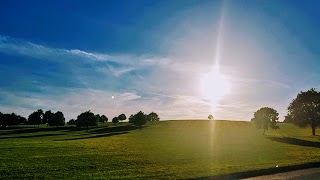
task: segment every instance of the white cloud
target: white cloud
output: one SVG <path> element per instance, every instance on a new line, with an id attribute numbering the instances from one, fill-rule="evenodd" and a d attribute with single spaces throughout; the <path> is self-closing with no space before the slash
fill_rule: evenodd
<path id="1" fill-rule="evenodd" d="M 135 92 L 117 92 L 89 89 L 77 89 L 73 88 L 71 89 L 64 88 L 66 94 L 62 96 L 54 96 L 34 94 L 28 97 L 16 95 L 9 92 L 5 92 L 21 100 L 20 106 L 27 105 L 32 107 L 27 108 L 14 108 L 14 112 L 27 117 L 32 112 L 39 108 L 46 110 L 60 111 L 64 112 L 66 119 L 76 118 L 80 113 L 89 110 L 95 113 L 104 114 L 111 118 L 122 113 L 129 115 L 137 112 L 141 110 L 148 114 L 152 111 L 157 112 L 160 116 L 162 120 L 169 119 L 191 119 L 189 118 L 205 119 L 206 115 L 210 113 L 210 104 L 205 100 L 197 97 L 174 95 L 176 96 L 154 94 L 150 96 L 142 96 Z M 1 111 L 9 113 L 13 111 L 11 107 L 2 106 Z"/>
<path id="2" fill-rule="evenodd" d="M 89 52 L 77 49 L 65 49 L 53 48 L 7 37 L 0 36 L 0 52 L 8 54 L 32 57 L 41 60 L 53 61 L 59 63 L 73 62 L 68 64 L 74 73 L 79 75 L 73 80 L 83 82 L 87 88 L 81 89 L 67 89 L 61 92 L 58 96 L 52 97 L 46 94 L 32 94 L 28 97 L 22 97 L 11 94 L 4 95 L 13 101 L 23 102 L 26 107 L 32 105 L 30 112 L 38 108 L 57 110 L 65 112 L 67 118 L 75 118 L 80 113 L 89 109 L 96 113 L 105 114 L 109 116 L 115 116 L 121 113 L 131 114 L 141 110 L 147 112 L 155 111 L 160 114 L 162 119 L 205 119 L 212 110 L 210 101 L 202 96 L 199 90 L 200 79 L 202 75 L 213 68 L 215 43 L 214 33 L 209 30 L 202 31 L 196 28 L 186 37 L 179 39 L 173 39 L 174 43 L 169 46 L 170 50 L 168 56 L 164 57 L 149 55 L 112 54 Z M 247 78 L 251 74 L 245 74 L 247 66 L 240 63 L 246 58 L 261 58 L 259 51 L 249 54 L 247 48 L 235 49 L 234 45 L 224 49 L 235 50 L 231 54 L 222 53 L 221 57 L 226 57 L 220 66 L 222 71 L 232 83 L 232 92 L 215 104 L 216 108 L 213 115 L 219 119 L 242 119 L 249 120 L 253 112 L 259 107 L 267 105 L 274 105 L 283 111 L 285 106 L 281 104 L 273 104 L 266 98 L 260 98 L 267 95 L 280 97 L 278 92 L 291 87 L 285 83 L 276 80 L 258 77 L 254 79 Z M 92 81 L 97 84 L 102 81 L 107 82 L 104 87 L 99 90 L 92 88 Z M 89 78 L 87 74 L 92 71 L 102 73 L 95 82 L 96 76 Z M 115 92 L 114 83 L 124 83 L 120 92 Z M 74 64 L 85 63 L 84 69 L 78 69 Z M 123 75 L 135 72 L 133 76 L 120 79 Z M 22 113 L 27 113 L 26 109 L 16 109 Z M 149 70 L 139 74 L 139 70 Z M 240 59 L 239 63 L 234 59 Z M 110 98 L 115 95 L 115 99 Z M 142 92 L 141 94 L 135 92 Z"/>

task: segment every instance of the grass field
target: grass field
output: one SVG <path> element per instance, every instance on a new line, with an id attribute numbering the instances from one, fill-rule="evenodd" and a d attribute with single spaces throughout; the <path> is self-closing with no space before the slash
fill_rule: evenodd
<path id="1" fill-rule="evenodd" d="M 111 124 L 90 129 L 86 131 L 67 126 L 59 129 L 42 127 L 38 128 L 30 127 L 17 127 L 13 129 L 0 131 L 0 179 L 115 179 L 119 178 L 128 179 L 169 179 L 192 178 L 275 167 L 276 165 L 283 166 L 320 161 L 320 145 L 319 136 L 311 136 L 311 129 L 301 129 L 289 124 L 280 123 L 280 129 L 267 131 L 265 137 L 248 122 L 218 121 L 164 121 L 159 123 L 149 124 L 145 128 L 137 129 L 124 123 L 116 127 Z"/>

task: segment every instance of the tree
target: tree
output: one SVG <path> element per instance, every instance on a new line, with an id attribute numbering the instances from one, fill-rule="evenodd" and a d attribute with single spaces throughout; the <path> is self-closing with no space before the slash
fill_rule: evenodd
<path id="1" fill-rule="evenodd" d="M 0 112 L 0 125 L 1 125 L 0 127 L 5 129 L 8 126 L 13 125 L 17 125 L 19 122 L 19 117 L 20 117 L 22 116 L 18 116 L 14 113 L 10 114 L 4 114 Z"/>
<path id="2" fill-rule="evenodd" d="M 117 117 L 115 117 L 112 119 L 112 123 L 117 124 L 119 122 L 119 118 Z"/>
<path id="3" fill-rule="evenodd" d="M 49 126 L 64 126 L 65 124 L 65 119 L 63 113 L 61 111 L 57 111 L 54 115 L 54 120 L 52 124 L 49 124 Z"/>
<path id="4" fill-rule="evenodd" d="M 77 116 L 77 118 L 76 123 L 77 127 L 86 127 L 88 131 L 88 127 L 91 126 L 97 126 L 97 119 L 95 115 L 93 115 L 95 114 L 89 111 L 91 110 L 84 112 Z"/>
<path id="5" fill-rule="evenodd" d="M 209 120 L 213 120 L 215 118 L 210 114 L 208 117 Z"/>
<path id="6" fill-rule="evenodd" d="M 108 118 L 104 115 L 102 115 L 99 120 L 101 122 L 104 124 L 104 122 L 107 122 L 108 120 Z"/>
<path id="7" fill-rule="evenodd" d="M 30 114 L 28 118 L 28 123 L 34 125 L 38 125 L 39 128 L 39 124 L 41 124 L 43 117 L 43 111 L 42 109 L 38 109 L 38 110 Z"/>
<path id="8" fill-rule="evenodd" d="M 254 113 L 254 118 L 251 119 L 251 121 L 255 124 L 258 129 L 263 129 L 263 135 L 266 133 L 264 132 L 270 128 L 272 129 L 276 129 L 280 128 L 276 125 L 278 118 L 278 113 L 275 109 L 268 107 L 263 107 Z"/>
<path id="9" fill-rule="evenodd" d="M 47 123 L 49 126 L 49 124 L 53 124 L 54 122 L 53 123 L 54 119 L 54 113 L 51 112 L 51 110 L 49 110 L 44 113 L 42 123 Z"/>
<path id="10" fill-rule="evenodd" d="M 95 116 L 98 122 L 100 122 L 100 120 L 101 116 L 98 114 L 95 115 Z"/>
<path id="11" fill-rule="evenodd" d="M 75 121 L 77 120 L 72 119 L 67 122 L 68 125 L 73 125 L 77 123 Z"/>
<path id="12" fill-rule="evenodd" d="M 17 116 L 18 120 L 18 124 L 26 124 L 27 123 L 27 119 L 24 117 L 19 115 Z"/>
<path id="13" fill-rule="evenodd" d="M 120 114 L 118 117 L 119 121 L 123 122 L 121 121 L 126 120 L 126 115 L 124 114 Z"/>
<path id="14" fill-rule="evenodd" d="M 286 114 L 284 121 L 282 122 L 287 123 L 292 123 L 292 116 L 288 114 L 287 116 Z"/>
<path id="15" fill-rule="evenodd" d="M 319 127 L 320 123 L 320 92 L 316 91 L 313 87 L 310 90 L 303 92 L 302 91 L 298 94 L 296 98 L 292 100 L 287 109 L 288 109 L 288 115 L 291 119 L 292 123 L 300 127 L 306 127 L 310 126 L 312 130 L 312 134 L 315 135 L 316 128 Z"/>
<path id="16" fill-rule="evenodd" d="M 160 119 L 157 113 L 153 112 L 152 112 L 148 115 L 147 116 L 147 121 L 153 122 L 157 121 L 161 120 Z"/>
<path id="17" fill-rule="evenodd" d="M 132 125 L 134 118 L 133 120 L 134 115 L 132 113 L 129 118 L 129 123 L 131 123 Z"/>
<path id="18" fill-rule="evenodd" d="M 140 111 L 134 115 L 131 117 L 130 116 L 131 120 L 131 121 L 134 125 L 142 127 L 141 126 L 145 124 L 146 124 L 147 120 L 147 116 L 141 111 Z"/>

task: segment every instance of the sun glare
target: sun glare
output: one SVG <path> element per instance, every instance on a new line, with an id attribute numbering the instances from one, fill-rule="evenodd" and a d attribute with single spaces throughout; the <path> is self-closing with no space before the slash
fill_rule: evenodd
<path id="1" fill-rule="evenodd" d="M 221 98 L 230 92 L 230 88 L 231 88 L 230 84 L 227 78 L 216 69 L 215 69 L 211 71 L 207 73 L 206 73 L 202 79 L 202 91 L 203 95 L 211 101 L 212 109 L 214 109 Z"/>

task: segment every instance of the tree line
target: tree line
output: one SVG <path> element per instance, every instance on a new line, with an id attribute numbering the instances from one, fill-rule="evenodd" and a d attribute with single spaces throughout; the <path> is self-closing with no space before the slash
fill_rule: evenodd
<path id="1" fill-rule="evenodd" d="M 312 135 L 316 135 L 316 128 L 320 126 L 320 92 L 313 88 L 309 89 L 311 90 L 305 91 L 301 91 L 290 103 L 287 108 L 287 114 L 285 118 L 284 122 L 293 124 L 299 127 L 311 127 Z M 254 117 L 251 120 L 256 126 L 259 129 L 263 129 L 263 134 L 265 134 L 265 131 L 269 129 L 276 129 L 280 128 L 276 124 L 279 118 L 278 113 L 275 109 L 268 107 L 263 107 L 254 113 Z"/>
<path id="2" fill-rule="evenodd" d="M 30 114 L 28 118 L 18 115 L 14 113 L 9 114 L 5 114 L 0 112 L 0 128 L 4 129 L 9 126 L 14 125 L 31 125 L 38 126 L 38 128 L 40 124 L 45 124 L 48 126 L 56 126 L 56 127 L 65 125 L 65 119 L 64 115 L 61 111 L 53 112 L 51 110 L 43 111 L 42 109 L 38 109 Z M 67 122 L 68 125 L 75 125 L 78 127 L 85 127 L 87 128 L 98 125 L 98 122 L 103 123 L 108 122 L 108 118 L 105 115 L 95 114 L 89 110 L 89 111 L 84 112 L 77 116 L 77 119 L 72 119 Z M 157 113 L 153 112 L 146 114 L 141 111 L 137 112 L 139 113 L 133 114 L 129 117 L 129 123 L 140 127 L 150 121 L 150 122 L 159 121 L 160 119 Z M 127 119 L 126 115 L 122 113 L 118 116 L 117 116 L 112 119 L 112 123 L 116 124 L 123 121 Z"/>

